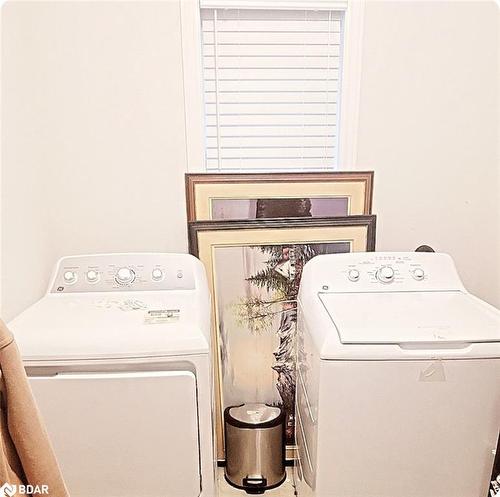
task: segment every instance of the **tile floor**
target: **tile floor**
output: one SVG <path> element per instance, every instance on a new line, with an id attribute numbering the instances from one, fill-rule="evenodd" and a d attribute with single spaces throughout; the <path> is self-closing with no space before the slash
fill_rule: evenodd
<path id="1" fill-rule="evenodd" d="M 272 490 L 266 491 L 263 495 L 263 497 L 294 497 L 294 488 L 293 483 L 292 468 L 288 467 L 287 470 L 287 478 L 282 485 Z M 233 487 L 227 483 L 224 477 L 224 468 L 218 468 L 219 497 L 238 497 L 236 496 L 244 497 L 250 495 L 243 491 Z"/>

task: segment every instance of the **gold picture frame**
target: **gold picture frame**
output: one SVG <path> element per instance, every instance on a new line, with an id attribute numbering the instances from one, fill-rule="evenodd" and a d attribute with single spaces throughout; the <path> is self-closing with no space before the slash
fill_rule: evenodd
<path id="1" fill-rule="evenodd" d="M 214 174 L 186 174 L 186 201 L 188 222 L 209 220 L 273 218 L 284 217 L 337 217 L 351 215 L 371 215 L 374 175 L 373 171 L 353 172 L 293 173 L 284 173 Z M 274 203 L 273 213 L 256 212 L 255 203 L 267 201 Z M 300 199 L 302 208 L 304 200 L 309 202 L 309 212 L 293 212 Z M 252 213 L 241 213 L 244 208 L 253 209 Z M 228 212 L 223 215 L 224 203 Z M 279 209 L 280 203 L 283 203 L 283 208 Z"/>
<path id="2" fill-rule="evenodd" d="M 244 340 L 252 340 L 252 326 L 240 323 L 241 309 L 248 324 L 255 314 L 249 317 L 245 313 L 249 304 L 245 301 L 253 275 L 248 273 L 249 264 L 239 264 L 237 261 L 255 259 L 259 263 L 251 264 L 251 268 L 266 269 L 255 276 L 258 280 L 266 271 L 271 274 L 269 281 L 261 282 L 251 288 L 255 295 L 265 292 L 267 306 L 274 278 L 286 284 L 286 292 L 279 290 L 280 298 L 270 304 L 276 305 L 268 315 L 289 312 L 293 312 L 302 267 L 308 259 L 319 253 L 331 253 L 355 251 L 375 251 L 375 237 L 376 215 L 333 218 L 298 218 L 249 221 L 206 221 L 189 223 L 189 235 L 190 253 L 198 257 L 205 266 L 212 298 L 212 345 L 215 395 L 217 458 L 224 461 L 224 442 L 223 409 L 227 406 L 224 401 L 227 378 L 228 350 L 243 350 Z M 276 368 L 271 364 L 273 372 L 259 350 L 253 357 L 233 356 L 231 368 L 241 367 L 242 371 L 235 376 L 246 381 L 246 375 L 259 374 L 259 364 L 264 361 L 265 375 L 276 377 Z M 281 253 L 283 260 L 274 257 L 272 264 L 265 260 L 264 252 Z M 235 336 L 243 345 L 234 346 L 235 339 L 229 333 L 237 328 L 240 333 Z M 293 442 L 288 444 L 287 458 L 293 458 Z M 290 275 L 291 250 L 294 254 L 294 275 Z M 260 305 L 256 297 L 252 297 L 251 305 Z M 239 402 L 238 393 L 231 392 L 231 396 Z M 243 363 L 249 360 L 251 365 L 247 371 Z M 270 359 L 273 353 L 265 355 Z"/>

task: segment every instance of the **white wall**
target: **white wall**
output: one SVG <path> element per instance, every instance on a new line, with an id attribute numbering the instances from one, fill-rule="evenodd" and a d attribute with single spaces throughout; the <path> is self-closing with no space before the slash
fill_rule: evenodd
<path id="1" fill-rule="evenodd" d="M 3 314 L 7 320 L 39 297 L 46 285 L 50 270 L 57 258 L 66 254 L 115 251 L 187 251 L 183 177 L 186 161 L 183 84 L 179 2 L 173 0 L 160 2 L 10 2 L 3 7 L 2 86 L 3 109 L 2 262 Z"/>
<path id="2" fill-rule="evenodd" d="M 453 256 L 466 286 L 479 296 L 500 308 L 500 168 L 498 144 L 499 132 L 499 10 L 494 2 L 396 2 L 368 2 L 365 13 L 358 150 L 358 169 L 375 169 L 374 210 L 378 215 L 377 250 L 412 250 L 424 242 Z"/>
<path id="3" fill-rule="evenodd" d="M 101 251 L 185 251 L 187 247 L 183 176 L 186 169 L 186 147 L 179 0 L 158 2 L 9 2 L 2 9 L 2 314 L 7 320 L 41 296 L 53 264 L 60 255 Z M 496 142 L 498 131 L 498 15 L 492 2 L 368 2 L 366 8 L 357 168 L 376 170 L 374 211 L 378 214 L 378 249 L 412 250 L 423 241 L 454 256 L 468 288 L 500 307 L 499 175 Z"/>

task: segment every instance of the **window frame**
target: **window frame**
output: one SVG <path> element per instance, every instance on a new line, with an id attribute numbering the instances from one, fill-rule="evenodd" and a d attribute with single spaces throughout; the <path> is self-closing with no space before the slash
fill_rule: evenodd
<path id="1" fill-rule="evenodd" d="M 192 173 L 207 172 L 205 153 L 205 115 L 202 58 L 201 17 L 200 0 L 179 0 L 181 24 L 182 64 L 184 87 L 185 129 L 187 172 Z M 343 52 L 341 58 L 341 88 L 340 101 L 338 157 L 337 167 L 331 170 L 346 171 L 355 169 L 357 162 L 357 142 L 359 123 L 359 110 L 361 79 L 363 31 L 365 0 L 347 0 L 347 6 L 345 10 L 343 40 Z M 285 2 L 290 8 L 299 9 L 301 1 L 290 1 L 276 0 L 272 8 L 283 9 Z M 230 9 L 232 0 L 218 0 L 218 2 Z M 314 4 L 321 4 L 323 0 L 317 0 Z M 268 0 L 265 5 L 271 4 Z"/>

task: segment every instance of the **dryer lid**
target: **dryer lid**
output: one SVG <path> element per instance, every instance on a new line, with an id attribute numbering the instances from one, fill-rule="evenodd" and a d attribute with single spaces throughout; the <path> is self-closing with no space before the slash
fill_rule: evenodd
<path id="1" fill-rule="evenodd" d="M 319 296 L 335 327 L 342 344 L 366 344 L 461 343 L 500 342 L 500 313 L 492 307 L 465 293 L 455 291 L 450 292 L 352 293 L 338 293 L 320 294 Z"/>

